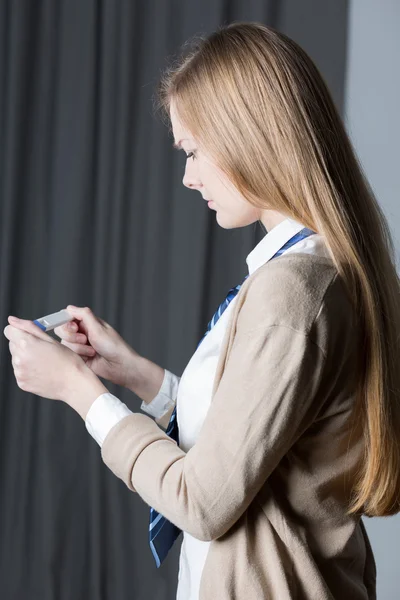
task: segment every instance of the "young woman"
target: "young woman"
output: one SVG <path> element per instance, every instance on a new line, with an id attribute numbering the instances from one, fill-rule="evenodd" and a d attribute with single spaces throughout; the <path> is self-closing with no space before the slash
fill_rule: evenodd
<path id="1" fill-rule="evenodd" d="M 342 122 L 320 73 L 305 52 L 287 36 L 261 24 L 241 22 L 222 27 L 206 38 L 200 38 L 162 77 L 158 104 L 170 119 L 176 146 L 188 153 L 183 183 L 206 199 L 220 226 L 230 229 L 260 221 L 268 232 L 247 257 L 248 277 L 231 291 L 216 312 L 181 378 L 137 355 L 110 326 L 86 308 L 67 306 L 75 319 L 75 333 L 62 326 L 57 333 L 65 346 L 50 344 L 41 376 L 46 334 L 36 331 L 30 322 L 20 322 L 8 330 L 12 353 L 25 368 L 23 389 L 67 401 L 85 419 L 88 430 L 100 444 L 106 465 L 150 506 L 150 546 L 158 567 L 178 535 L 183 530 L 177 599 L 183 600 L 375 599 L 375 564 L 361 516 L 393 515 L 399 511 L 400 444 L 400 292 L 391 237 L 387 223 L 360 168 Z M 97 375 L 131 388 L 143 399 L 142 408 L 158 420 L 132 412 L 99 382 Z M 49 364 L 56 364 L 55 375 L 66 363 L 77 365 L 67 387 L 56 393 L 48 381 Z M 16 342 L 28 336 L 30 350 L 20 350 Z M 85 359 L 84 367 L 78 368 L 76 353 Z"/>

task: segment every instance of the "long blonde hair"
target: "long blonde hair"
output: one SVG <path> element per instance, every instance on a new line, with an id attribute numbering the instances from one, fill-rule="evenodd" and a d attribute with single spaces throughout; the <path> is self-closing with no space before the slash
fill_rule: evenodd
<path id="1" fill-rule="evenodd" d="M 363 172 L 325 82 L 312 60 L 293 40 L 270 27 L 254 22 L 235 22 L 220 28 L 207 37 L 195 36 L 185 44 L 183 54 L 165 69 L 156 92 L 156 106 L 168 119 L 171 100 L 176 104 L 181 121 L 248 202 L 259 208 L 275 210 L 302 223 L 323 236 L 329 252 L 351 298 L 362 334 L 353 421 L 362 427 L 365 451 L 353 489 L 353 497 L 348 510 L 374 516 L 392 515 L 400 511 L 400 287 L 395 265 L 395 253 L 389 226 Z"/>

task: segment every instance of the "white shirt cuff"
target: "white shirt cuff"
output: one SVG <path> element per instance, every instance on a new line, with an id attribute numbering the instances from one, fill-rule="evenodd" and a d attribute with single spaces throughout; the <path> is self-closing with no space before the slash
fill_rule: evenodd
<path id="1" fill-rule="evenodd" d="M 159 419 L 173 406 L 175 405 L 177 396 L 180 378 L 166 369 L 165 370 L 164 379 L 158 394 L 151 402 L 147 403 L 143 401 L 140 407 L 143 411 L 152 416 Z"/>
<path id="2" fill-rule="evenodd" d="M 94 401 L 89 410 L 86 417 L 85 422 L 86 427 L 91 436 L 96 440 L 101 447 L 110 430 L 121 420 L 127 416 L 133 413 L 125 404 L 112 394 L 108 392 L 101 395 Z"/>

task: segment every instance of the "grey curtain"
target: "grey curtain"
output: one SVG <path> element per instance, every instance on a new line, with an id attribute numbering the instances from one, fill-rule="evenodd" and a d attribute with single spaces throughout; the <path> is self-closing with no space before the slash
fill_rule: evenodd
<path id="1" fill-rule="evenodd" d="M 211 0 L 136 0 L 0 0 L 0 314 L 3 331 L 9 314 L 30 320 L 72 304 L 89 307 L 112 325 L 141 354 L 180 375 L 200 340 L 212 315 L 228 290 L 247 275 L 246 256 L 265 233 L 257 224 L 242 229 L 222 230 L 200 197 L 183 186 L 184 153 L 174 152 L 168 131 L 153 114 L 151 98 L 162 69 L 186 39 L 197 32 L 210 33 L 219 25 L 239 20 L 258 21 L 277 27 L 298 41 L 309 52 L 324 75 L 338 105 L 342 107 L 346 53 L 347 1 L 319 1 Z M 0 347 L 0 597 L 9 600 L 162 600 L 175 598 L 180 541 L 173 548 L 161 568 L 157 570 L 148 544 L 148 506 L 103 465 L 98 444 L 90 437 L 81 418 L 65 405 L 21 391 L 15 382 L 7 340 L 3 334 Z M 107 388 L 136 412 L 141 401 L 129 391 L 107 383 Z"/>

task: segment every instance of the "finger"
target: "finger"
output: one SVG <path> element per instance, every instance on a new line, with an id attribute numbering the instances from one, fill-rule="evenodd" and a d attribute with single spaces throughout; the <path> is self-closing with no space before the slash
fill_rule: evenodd
<path id="1" fill-rule="evenodd" d="M 80 321 L 80 325 L 87 336 L 89 330 L 94 333 L 100 330 L 102 326 L 98 318 L 94 314 L 89 307 L 77 307 L 73 305 L 68 305 L 66 309 L 76 320 Z"/>
<path id="2" fill-rule="evenodd" d="M 64 326 L 75 324 L 77 328 L 77 330 L 79 330 L 87 335 L 88 335 L 88 328 L 86 324 L 83 319 L 84 319 L 83 315 L 79 312 L 74 310 L 79 307 L 74 307 L 73 305 L 69 305 L 65 310 L 66 310 L 74 317 L 74 321 L 71 321 Z M 67 332 L 69 328 L 67 326 Z M 80 308 L 79 311 L 81 310 Z"/>
<path id="3" fill-rule="evenodd" d="M 66 327 L 62 328 L 59 334 L 58 335 L 61 339 L 71 343 L 82 344 L 86 344 L 88 340 L 86 335 L 80 332 L 72 332 L 68 331 Z"/>
<path id="4" fill-rule="evenodd" d="M 65 324 L 61 326 L 58 326 L 53 330 L 55 334 L 56 335 L 60 338 L 64 338 L 65 334 L 72 331 L 75 332 L 78 330 L 78 325 L 75 321 L 71 321 L 71 322 Z"/>
<path id="5" fill-rule="evenodd" d="M 71 343 L 82 344 L 86 344 L 87 342 L 87 337 L 85 334 L 79 333 L 68 333 L 64 339 L 69 342 Z"/>
<path id="6" fill-rule="evenodd" d="M 33 336 L 13 325 L 7 325 L 4 329 L 3 333 L 8 340 L 12 341 L 20 346 L 22 340 L 26 341 Z"/>
<path id="7" fill-rule="evenodd" d="M 19 357 L 17 356 L 12 356 L 12 360 L 11 361 L 14 371 L 19 369 L 20 365 L 21 362 Z"/>
<path id="8" fill-rule="evenodd" d="M 20 319 L 9 315 L 8 320 L 10 324 L 4 329 L 4 333 L 9 340 L 10 338 L 6 333 L 13 336 L 13 339 L 20 339 L 24 337 L 30 337 L 22 335 L 22 331 L 23 332 L 38 338 L 42 339 L 51 343 L 55 343 L 55 340 L 34 323 L 33 321 L 29 320 Z M 17 335 L 17 330 L 21 333 Z"/>
<path id="9" fill-rule="evenodd" d="M 96 352 L 92 346 L 73 343 L 67 342 L 69 341 L 62 340 L 60 344 L 64 345 L 76 353 L 82 356 L 93 357 L 96 353 Z"/>

